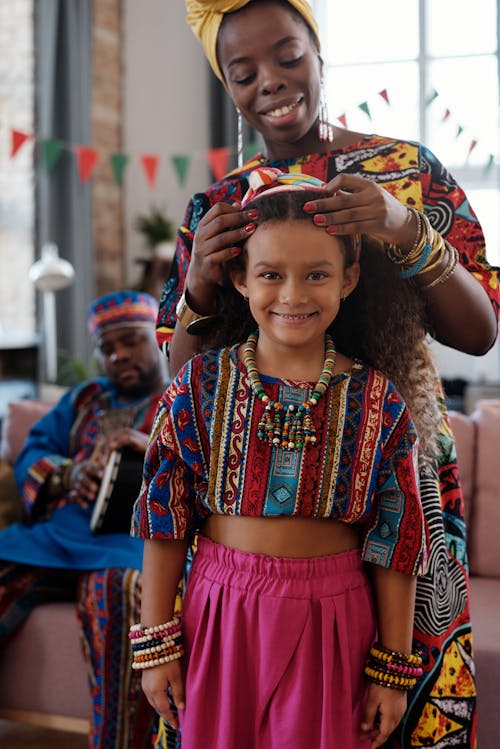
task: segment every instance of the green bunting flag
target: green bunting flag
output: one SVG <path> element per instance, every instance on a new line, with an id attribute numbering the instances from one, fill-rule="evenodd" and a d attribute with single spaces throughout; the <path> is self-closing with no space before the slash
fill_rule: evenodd
<path id="1" fill-rule="evenodd" d="M 61 154 L 63 147 L 63 143 L 54 139 L 44 139 L 41 143 L 42 158 L 47 172 L 50 173 L 55 166 Z"/>
<path id="2" fill-rule="evenodd" d="M 129 156 L 124 153 L 112 153 L 109 158 L 113 173 L 116 182 L 120 187 L 123 183 L 123 179 L 125 170 L 129 160 Z"/>
<path id="3" fill-rule="evenodd" d="M 458 138 L 462 133 L 464 129 L 461 125 L 458 125 L 456 135 L 455 137 Z"/>
<path id="4" fill-rule="evenodd" d="M 484 173 L 486 174 L 490 171 L 494 164 L 494 154 L 489 154 L 489 157 L 487 162 L 484 168 Z"/>
<path id="5" fill-rule="evenodd" d="M 438 90 L 434 89 L 425 100 L 425 105 L 426 107 L 430 105 L 439 95 Z"/>
<path id="6" fill-rule="evenodd" d="M 368 117 L 371 121 L 371 115 L 368 103 L 365 101 L 358 105 L 358 108 L 362 110 Z"/>
<path id="7" fill-rule="evenodd" d="M 172 163 L 180 186 L 184 186 L 186 179 L 188 169 L 189 165 L 189 156 L 180 154 L 182 155 L 173 155 L 171 158 Z"/>

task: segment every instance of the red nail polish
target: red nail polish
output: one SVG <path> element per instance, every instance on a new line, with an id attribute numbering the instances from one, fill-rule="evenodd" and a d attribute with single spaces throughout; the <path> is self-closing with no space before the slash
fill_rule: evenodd
<path id="1" fill-rule="evenodd" d="M 244 228 L 244 230 L 246 233 L 250 233 L 254 231 L 256 227 L 254 223 L 249 223 L 251 224 L 247 224 Z"/>
<path id="2" fill-rule="evenodd" d="M 304 210 L 308 212 L 311 212 L 316 210 L 316 203 L 314 202 L 306 202 L 303 207 Z"/>
<path id="3" fill-rule="evenodd" d="M 338 229 L 334 226 L 331 225 L 326 228 L 326 232 L 330 234 L 336 234 L 337 230 Z"/>
<path id="4" fill-rule="evenodd" d="M 237 247 L 233 247 L 232 249 L 231 247 L 231 252 L 233 256 L 236 256 L 240 254 L 241 252 L 241 248 Z"/>
<path id="5" fill-rule="evenodd" d="M 248 215 L 247 213 L 249 219 L 256 219 L 258 216 L 258 210 L 256 209 L 252 209 L 248 211 Z"/>
<path id="6" fill-rule="evenodd" d="M 326 218 L 323 214 L 318 214 L 313 217 L 313 221 L 316 225 L 321 226 L 327 225 L 326 224 Z"/>

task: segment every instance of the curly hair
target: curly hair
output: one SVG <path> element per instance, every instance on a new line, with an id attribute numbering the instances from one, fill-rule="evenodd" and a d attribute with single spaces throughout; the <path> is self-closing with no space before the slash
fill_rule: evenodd
<path id="1" fill-rule="evenodd" d="M 425 306 L 421 294 L 415 285 L 400 278 L 397 267 L 388 259 L 381 243 L 363 235 L 360 257 L 360 279 L 355 289 L 341 305 L 338 315 L 328 329 L 338 350 L 348 357 L 361 360 L 379 370 L 392 381 L 407 403 L 419 436 L 421 465 L 431 461 L 436 457 L 439 416 L 437 374 L 425 339 L 426 333 Z M 225 280 L 219 291 L 220 324 L 205 341 L 206 347 L 222 347 L 244 341 L 257 326 L 248 305 L 230 281 L 230 271 L 245 268 L 246 250 L 243 242 L 243 252 L 227 265 Z M 328 196 L 315 190 L 287 190 L 266 195 L 265 191 L 246 207 L 258 207 L 257 225 L 273 221 L 311 221 L 311 217 L 302 210 L 305 202 Z M 345 269 L 356 261 L 352 238 L 339 236 L 342 245 Z"/>

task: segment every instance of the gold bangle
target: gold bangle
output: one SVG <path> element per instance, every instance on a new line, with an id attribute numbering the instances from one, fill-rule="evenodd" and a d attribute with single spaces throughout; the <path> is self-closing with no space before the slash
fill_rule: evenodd
<path id="1" fill-rule="evenodd" d="M 430 282 L 426 284 L 419 284 L 419 287 L 423 290 L 427 290 L 446 282 L 454 272 L 459 262 L 459 254 L 457 249 L 449 244 L 446 240 L 444 240 L 446 248 L 449 254 L 449 258 L 447 263 L 440 275 Z"/>

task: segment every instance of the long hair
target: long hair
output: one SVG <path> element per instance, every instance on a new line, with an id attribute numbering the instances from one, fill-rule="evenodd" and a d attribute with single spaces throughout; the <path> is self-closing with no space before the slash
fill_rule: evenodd
<path id="1" fill-rule="evenodd" d="M 425 338 L 426 331 L 424 302 L 416 286 L 400 278 L 397 268 L 387 257 L 381 243 L 363 235 L 360 257 L 360 278 L 356 287 L 341 305 L 337 316 L 328 329 L 338 350 L 348 357 L 361 360 L 379 370 L 392 381 L 407 403 L 419 436 L 421 462 L 432 460 L 436 455 L 439 412 L 437 397 L 437 376 Z M 245 269 L 246 249 L 243 243 L 243 252 L 227 265 L 225 279 L 219 294 L 220 323 L 205 343 L 210 347 L 222 347 L 244 341 L 257 326 L 247 303 L 234 287 L 230 278 L 230 270 Z M 314 190 L 288 190 L 267 195 L 265 192 L 245 207 L 258 207 L 258 225 L 274 221 L 312 221 L 311 217 L 302 210 L 306 201 L 330 196 Z M 356 261 L 352 238 L 339 236 L 344 254 L 344 269 Z"/>

